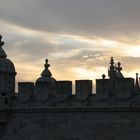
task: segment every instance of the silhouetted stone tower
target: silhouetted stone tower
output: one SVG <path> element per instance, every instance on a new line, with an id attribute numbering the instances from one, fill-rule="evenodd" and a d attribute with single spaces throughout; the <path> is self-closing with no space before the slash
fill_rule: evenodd
<path id="1" fill-rule="evenodd" d="M 7 60 L 7 56 L 5 52 L 2 47 L 5 44 L 3 43 L 5 42 L 1 41 L 2 37 L 0 34 L 0 96 L 9 96 L 9 97 L 15 94 L 15 79 L 16 73 L 14 65 L 8 58 Z"/>

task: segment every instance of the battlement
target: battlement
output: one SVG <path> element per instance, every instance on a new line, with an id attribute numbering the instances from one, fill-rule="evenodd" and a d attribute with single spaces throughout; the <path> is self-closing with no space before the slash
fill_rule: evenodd
<path id="1" fill-rule="evenodd" d="M 30 82 L 18 82 L 18 93 L 15 93 L 15 77 L 16 73 L 15 71 L 14 64 L 8 59 L 6 54 L 2 48 L 3 43 L 1 40 L 2 36 L 0 39 L 1 42 L 0 45 L 0 64 L 2 64 L 0 69 L 0 73 L 1 77 L 0 82 L 1 87 L 0 92 L 0 110 L 15 109 L 29 109 L 33 108 L 36 109 L 40 108 L 44 109 L 51 108 L 96 108 L 105 107 L 103 108 L 125 107 L 140 107 L 140 97 L 139 78 L 137 73 L 135 82 L 133 78 L 125 78 L 121 72 L 122 70 L 121 64 L 119 61 L 116 65 L 112 56 L 110 60 L 110 65 L 108 69 L 108 80 L 103 73 L 102 79 L 96 79 L 96 94 L 92 94 L 92 84 L 93 86 L 92 80 L 75 80 L 75 94 L 72 94 L 72 81 L 59 81 L 52 77 L 52 74 L 49 69 L 50 65 L 48 63 L 48 59 L 45 60 L 44 69 L 41 74 L 41 76 L 34 82 L 36 83 Z M 7 65 L 8 63 L 7 69 L 4 69 L 3 66 Z"/>
<path id="2" fill-rule="evenodd" d="M 35 90 L 37 89 L 34 86 L 34 91 L 33 93 L 33 88 L 32 83 L 20 83 L 19 93 L 13 96 L 12 101 L 12 108 L 15 109 L 39 109 L 56 108 L 104 108 L 125 107 L 140 107 L 140 93 L 136 93 L 134 89 L 134 79 L 130 78 L 128 78 L 123 81 L 121 78 L 119 85 L 122 81 L 122 86 L 117 85 L 116 90 L 111 91 L 108 85 L 103 83 L 104 81 L 101 80 L 97 80 L 97 92 L 98 93 L 94 94 L 91 93 L 92 89 L 92 81 L 90 80 L 79 80 L 75 82 L 76 90 L 76 94 L 72 95 L 72 82 L 70 81 L 56 81 L 57 85 L 54 94 L 48 94 L 46 93 L 51 93 L 50 92 L 46 90 L 46 92 L 40 92 L 36 94 Z M 8 101 L 6 104 L 5 100 L 8 98 L 6 97 L 2 97 L 0 98 L 1 102 L 0 109 L 4 110 L 4 106 L 5 104 L 5 109 L 7 108 L 7 110 L 9 105 Z M 108 81 L 109 81 L 109 79 L 105 79 L 105 81 Z M 102 83 L 103 87 L 101 88 L 100 86 Z M 126 87 L 129 85 L 130 84 L 130 85 L 129 88 Z M 42 83 L 42 86 L 44 86 L 44 83 Z M 132 82 L 131 85 L 130 81 Z M 21 87 L 22 84 L 22 89 Z"/>

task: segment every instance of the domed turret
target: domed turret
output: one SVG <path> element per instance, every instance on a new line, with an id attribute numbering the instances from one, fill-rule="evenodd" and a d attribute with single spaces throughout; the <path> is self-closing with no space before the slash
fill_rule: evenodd
<path id="1" fill-rule="evenodd" d="M 48 59 L 46 59 L 45 62 L 44 66 L 45 68 L 41 74 L 41 78 L 40 76 L 36 81 L 36 83 L 41 82 L 51 82 L 53 86 L 54 84 L 55 86 L 55 81 L 56 81 L 52 76 L 52 75 L 49 69 L 48 69 L 50 66 L 50 64 L 48 64 Z"/>
<path id="2" fill-rule="evenodd" d="M 5 44 L 3 43 L 5 42 L 1 41 L 2 37 L 0 34 L 0 88 L 1 86 L 0 90 L 0 94 L 3 95 L 13 95 L 15 92 L 15 77 L 16 73 L 14 65 L 8 58 L 7 60 L 7 56 L 5 52 L 2 47 Z"/>
<path id="3" fill-rule="evenodd" d="M 42 96 L 46 96 L 48 97 L 49 95 L 53 95 L 55 91 L 56 80 L 53 78 L 51 73 L 49 69 L 48 69 L 50 66 L 50 64 L 48 64 L 48 59 L 46 59 L 45 62 L 44 66 L 45 68 L 41 74 L 41 78 L 40 76 L 36 81 L 35 90 L 35 94 L 39 96 L 44 97 Z M 40 101 L 40 97 L 39 98 Z"/>

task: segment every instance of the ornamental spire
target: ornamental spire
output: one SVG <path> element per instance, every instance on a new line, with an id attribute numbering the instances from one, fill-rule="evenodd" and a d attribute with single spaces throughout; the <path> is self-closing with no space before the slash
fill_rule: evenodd
<path id="1" fill-rule="evenodd" d="M 48 64 L 48 59 L 45 60 L 46 63 L 44 65 L 45 68 L 41 74 L 41 76 L 46 77 L 51 77 L 52 75 L 49 69 L 48 69 L 50 66 L 50 64 Z"/>
<path id="2" fill-rule="evenodd" d="M 139 77 L 138 79 L 138 73 L 136 73 L 136 78 L 135 87 L 135 91 L 138 92 L 139 90 L 139 79 L 138 81 Z"/>
<path id="3" fill-rule="evenodd" d="M 117 75 L 115 75 L 119 78 L 124 78 L 122 72 L 121 74 L 122 69 L 120 61 L 119 63 L 118 61 L 116 69 L 117 71 Z"/>
<path id="4" fill-rule="evenodd" d="M 114 79 L 116 75 L 116 70 L 115 69 L 116 65 L 115 67 L 114 63 L 115 65 L 114 60 L 112 56 L 110 60 L 110 65 L 108 71 L 108 75 L 110 79 Z"/>
<path id="5" fill-rule="evenodd" d="M 2 35 L 0 35 L 0 58 L 6 58 L 7 56 L 5 52 L 2 47 L 4 44 L 4 43 L 5 42 L 1 41 L 2 37 Z"/>

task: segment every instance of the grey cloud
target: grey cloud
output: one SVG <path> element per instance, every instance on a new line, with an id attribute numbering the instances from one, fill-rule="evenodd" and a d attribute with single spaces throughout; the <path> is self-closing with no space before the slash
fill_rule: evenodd
<path id="1" fill-rule="evenodd" d="M 63 67 L 67 65 L 67 67 L 81 67 L 91 70 L 95 68 L 96 67 L 106 67 L 108 66 L 108 62 L 110 58 L 105 55 L 103 51 L 88 51 L 88 49 L 83 51 L 79 49 L 79 53 L 67 58 L 64 58 L 62 57 L 54 60 L 53 63 L 56 63 L 58 67 L 59 64 L 61 68 L 63 64 Z M 84 57 L 85 56 L 87 57 Z"/>
<path id="2" fill-rule="evenodd" d="M 48 45 L 38 41 L 32 41 L 34 40 L 27 42 L 26 42 L 22 44 L 22 42 L 19 42 L 17 41 L 16 43 L 14 42 L 9 45 L 5 46 L 5 49 L 8 54 L 9 51 L 9 55 L 7 56 L 11 55 L 9 56 L 14 57 L 15 55 L 20 57 L 21 56 L 23 55 L 21 54 L 25 54 L 26 58 L 25 56 L 24 60 L 35 61 L 40 58 L 43 57 L 47 56 L 49 52 L 51 49 L 52 48 Z M 18 47 L 16 44 L 18 44 L 19 43 Z M 19 44 L 21 43 L 21 45 Z"/>
<path id="3" fill-rule="evenodd" d="M 140 12 L 139 5 L 140 7 L 140 1 L 138 0 L 100 0 L 43 0 L 23 0 L 25 1 L 17 0 L 2 0 L 0 7 L 0 15 L 1 19 L 21 25 L 29 28 L 46 31 L 55 32 L 65 32 L 81 34 L 88 34 L 100 36 L 111 35 L 129 34 L 132 35 L 139 32 L 140 16 L 139 12 Z"/>
<path id="4" fill-rule="evenodd" d="M 94 67 L 99 66 L 104 66 L 106 65 L 105 60 L 103 60 L 99 59 L 106 56 L 106 53 L 103 51 L 93 51 L 91 46 L 90 51 L 89 48 L 84 48 L 84 50 L 83 51 L 83 47 L 78 48 L 74 46 L 60 45 L 48 44 L 50 43 L 43 42 L 43 40 L 37 40 L 32 38 L 32 40 L 31 40 L 24 38 L 19 38 L 21 39 L 14 40 L 6 43 L 4 47 L 5 50 L 9 58 L 11 58 L 18 63 L 29 63 L 36 66 L 39 65 L 40 67 L 40 62 L 43 58 L 45 60 L 46 56 L 53 64 L 66 66 L 68 64 L 69 67 L 75 66 L 88 67 L 90 65 Z M 58 53 L 63 53 L 64 55 L 59 56 L 55 58 L 54 59 L 52 54 L 60 54 Z M 77 50 L 77 53 L 75 54 L 74 55 L 73 51 Z M 73 55 L 68 56 L 70 52 Z M 87 58 L 83 56 L 88 56 L 88 58 Z"/>
<path id="5" fill-rule="evenodd" d="M 126 57 L 121 57 L 121 60 L 123 65 L 125 69 L 125 71 L 129 72 L 135 70 L 135 69 L 139 69 L 140 67 L 140 57 L 134 57 L 124 56 Z"/>

